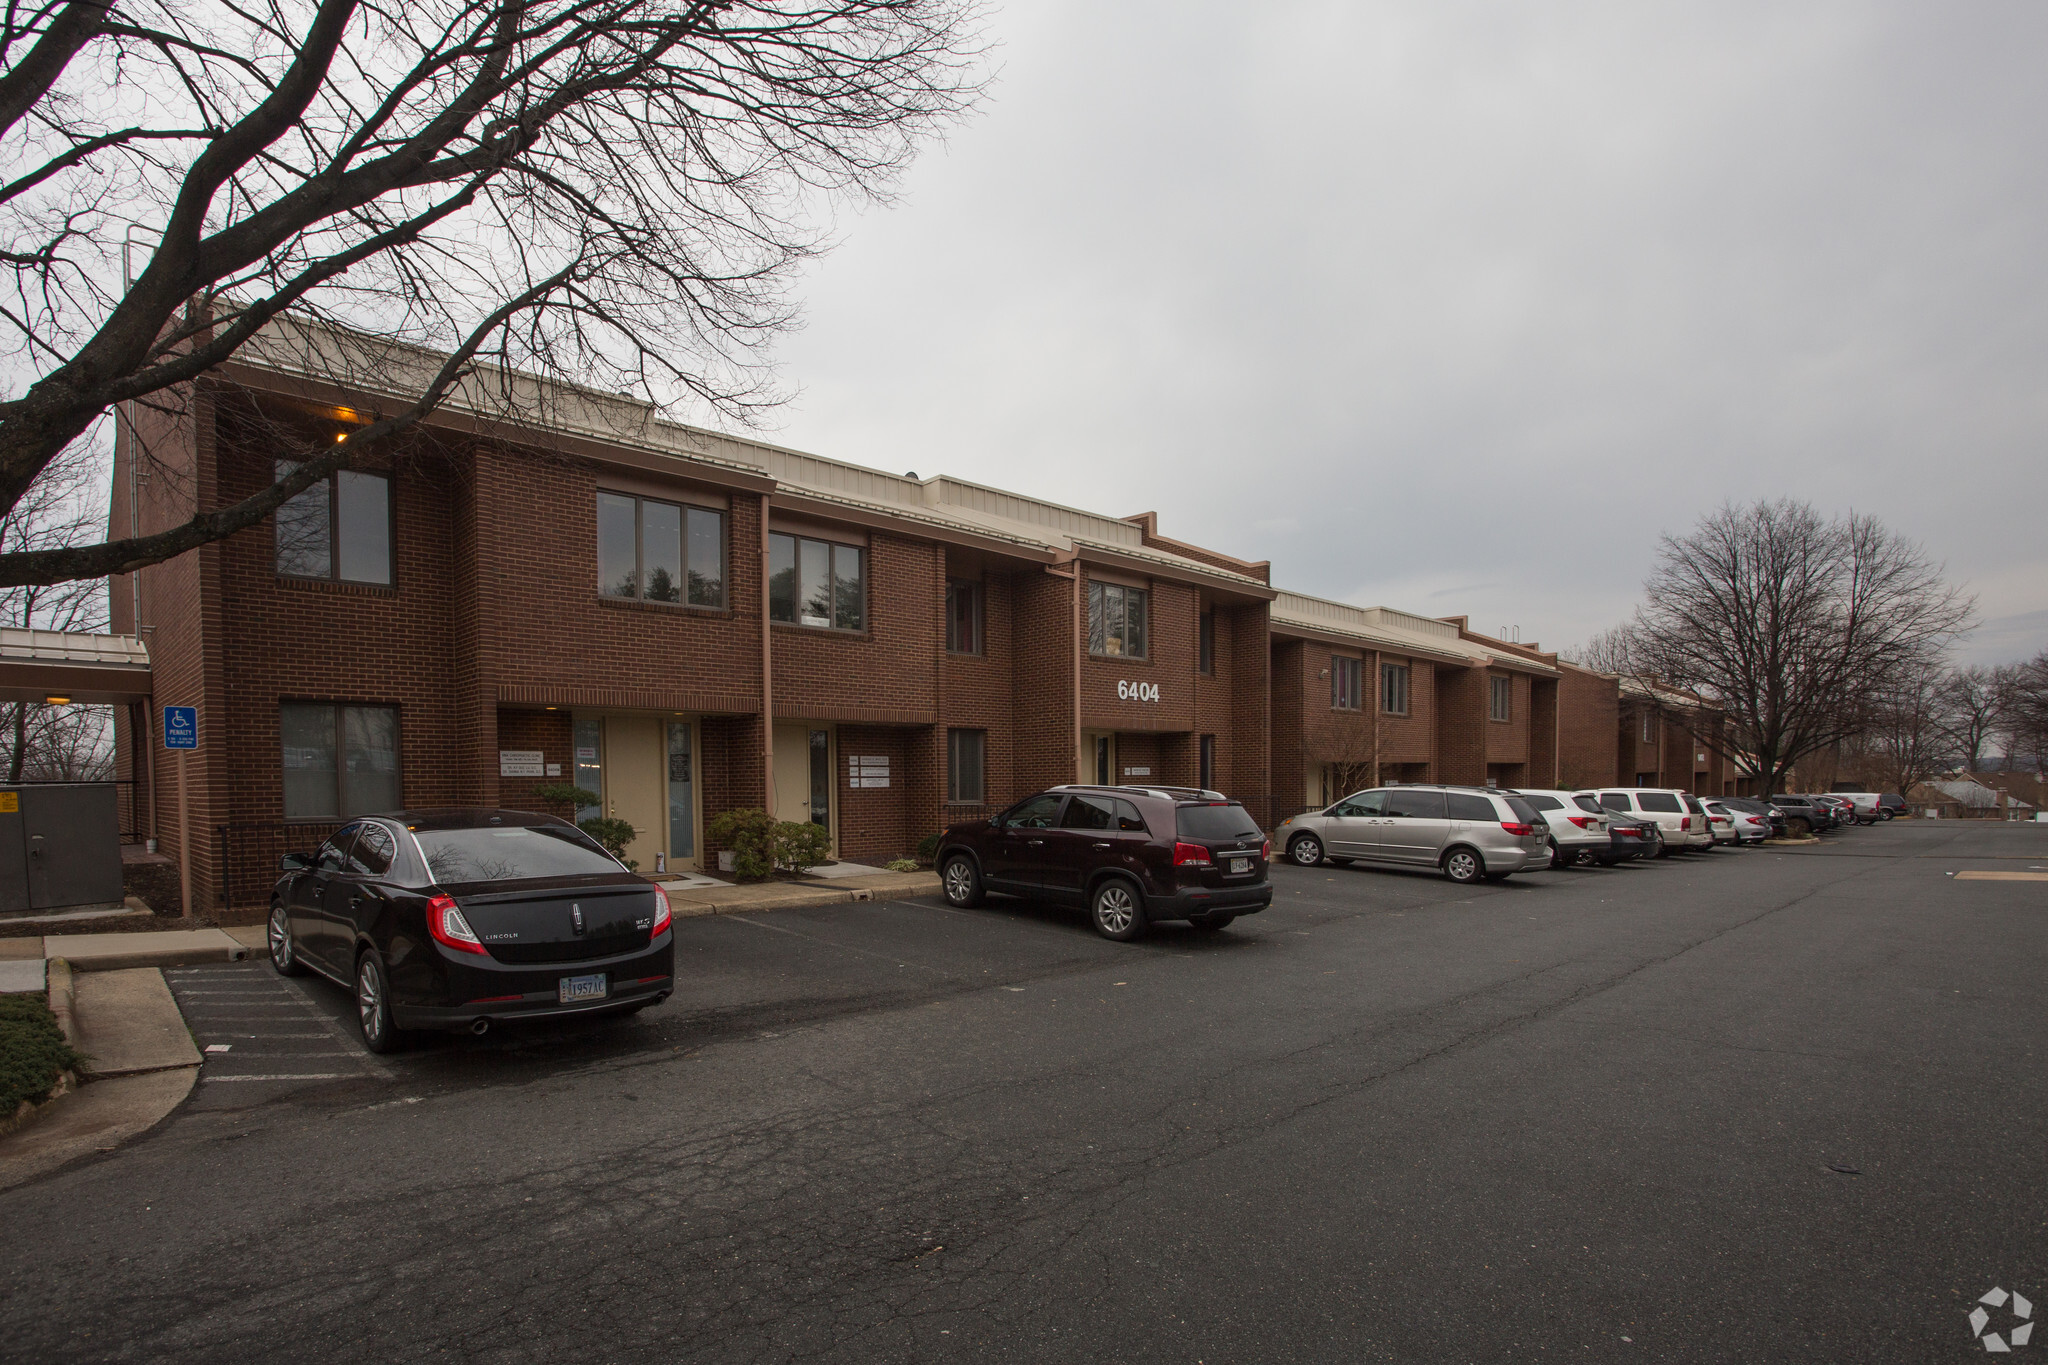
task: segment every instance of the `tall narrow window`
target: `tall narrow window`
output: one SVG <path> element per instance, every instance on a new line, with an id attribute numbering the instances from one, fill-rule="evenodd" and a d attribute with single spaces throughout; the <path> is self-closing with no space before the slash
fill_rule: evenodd
<path id="1" fill-rule="evenodd" d="M 1410 706 L 1409 690 L 1410 682 L 1410 667 L 1404 664 L 1382 663 L 1381 710 L 1387 714 L 1408 715 Z"/>
<path id="2" fill-rule="evenodd" d="M 667 723 L 667 774 L 669 837 L 669 857 L 685 861 L 694 856 L 694 808 L 691 727 L 687 720 L 674 719 Z"/>
<path id="3" fill-rule="evenodd" d="M 1513 683 L 1512 679 L 1503 677 L 1491 677 L 1490 682 L 1490 719 L 1501 722 L 1511 721 L 1512 716 Z"/>
<path id="4" fill-rule="evenodd" d="M 1646 744 L 1655 742 L 1656 737 L 1654 713 L 1646 709 L 1641 713 L 1641 741 Z"/>
<path id="5" fill-rule="evenodd" d="M 830 731 L 813 729 L 809 734 L 810 785 L 810 823 L 830 829 L 830 798 L 832 782 L 832 771 L 830 755 Z"/>
<path id="6" fill-rule="evenodd" d="M 948 731 L 948 785 L 947 800 L 952 803 L 979 804 L 985 802 L 986 732 L 978 729 L 953 729 Z"/>
<path id="7" fill-rule="evenodd" d="M 573 737 L 575 785 L 599 798 L 600 804 L 579 807 L 574 814 L 577 822 L 603 815 L 602 800 L 604 788 L 602 754 L 602 721 L 598 718 L 576 718 L 573 728 Z"/>
<path id="8" fill-rule="evenodd" d="M 723 513 L 603 491 L 597 493 L 598 556 L 600 591 L 605 596 L 714 608 L 723 606 Z"/>
<path id="9" fill-rule="evenodd" d="M 1215 610 L 1211 607 L 1202 609 L 1198 622 L 1198 670 L 1205 675 L 1213 675 L 1215 671 Z"/>
<path id="10" fill-rule="evenodd" d="M 339 819 L 378 811 L 397 810 L 401 805 L 398 709 L 391 707 L 288 702 L 280 707 L 285 818 L 289 820 Z"/>
<path id="11" fill-rule="evenodd" d="M 852 631 L 864 630 L 864 552 L 861 548 L 773 532 L 770 537 L 770 619 L 791 624 Z"/>
<path id="12" fill-rule="evenodd" d="M 1344 656 L 1331 656 L 1331 705 L 1333 709 L 1357 710 L 1362 707 L 1363 660 Z"/>
<path id="13" fill-rule="evenodd" d="M 1148 591 L 1114 584 L 1090 582 L 1088 590 L 1089 653 L 1100 656 L 1143 658 L 1147 656 Z"/>
<path id="14" fill-rule="evenodd" d="M 314 484 L 283 504 L 276 513 L 276 573 L 286 576 L 388 585 L 392 580 L 390 479 L 386 474 L 343 469 Z M 280 479 L 299 468 L 296 462 L 279 460 L 274 468 Z"/>
<path id="15" fill-rule="evenodd" d="M 947 650 L 952 653 L 978 655 L 984 653 L 983 634 L 983 588 L 980 582 L 955 579 L 947 582 Z"/>
<path id="16" fill-rule="evenodd" d="M 1199 785 L 1206 790 L 1216 790 L 1215 767 L 1215 735 L 1205 734 L 1199 738 Z"/>

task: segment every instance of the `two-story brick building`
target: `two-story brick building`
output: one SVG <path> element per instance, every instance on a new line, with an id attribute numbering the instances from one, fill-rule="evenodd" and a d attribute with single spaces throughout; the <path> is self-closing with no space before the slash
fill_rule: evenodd
<path id="1" fill-rule="evenodd" d="M 1266 784 L 1267 570 L 1160 538 L 1155 519 L 1105 517 L 948 478 L 906 478 L 655 419 L 643 406 L 597 394 L 550 391 L 546 424 L 494 421 L 480 402 L 451 402 L 412 436 L 289 502 L 266 531 L 244 533 L 111 583 L 116 630 L 149 642 L 156 702 L 200 708 L 200 750 L 155 766 L 159 838 L 191 866 L 198 899 L 258 892 L 276 853 L 361 810 L 447 804 L 538 806 L 536 786 L 573 781 L 637 831 L 626 852 L 643 867 L 707 865 L 706 824 L 722 809 L 755 805 L 830 828 L 842 858 L 898 856 L 948 819 L 1054 782 L 1148 780 L 1259 790 Z M 391 392 L 330 390 L 254 350 L 195 387 L 182 420 L 137 417 L 143 460 L 124 436 L 116 451 L 114 526 L 134 522 L 145 533 L 263 487 L 286 435 L 314 445 L 343 439 L 432 358 L 391 347 Z"/>

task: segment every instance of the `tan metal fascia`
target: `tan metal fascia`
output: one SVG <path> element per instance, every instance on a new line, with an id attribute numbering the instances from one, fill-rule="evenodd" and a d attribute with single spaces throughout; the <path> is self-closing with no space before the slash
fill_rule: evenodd
<path id="1" fill-rule="evenodd" d="M 1058 552 L 1051 545 L 968 526 L 916 511 L 867 502 L 786 483 L 774 484 L 776 508 L 952 544 L 1042 564 L 1058 563 Z"/>
<path id="2" fill-rule="evenodd" d="M 1461 667 L 1477 667 L 1480 661 L 1468 655 L 1425 646 L 1417 642 L 1390 636 L 1375 636 L 1307 625 L 1279 618 L 1270 618 L 1269 634 L 1346 646 Z"/>
<path id="3" fill-rule="evenodd" d="M 1248 600 L 1271 602 L 1279 596 L 1279 590 L 1244 576 L 1234 574 L 1199 563 L 1149 552 L 1138 552 L 1072 536 L 1072 550 L 1061 552 L 1056 562 L 1067 563 L 1079 560 L 1152 577 L 1197 584 L 1221 590 Z"/>

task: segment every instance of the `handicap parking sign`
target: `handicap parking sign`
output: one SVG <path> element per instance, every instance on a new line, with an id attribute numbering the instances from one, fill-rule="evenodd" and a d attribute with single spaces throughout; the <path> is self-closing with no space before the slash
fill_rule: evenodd
<path id="1" fill-rule="evenodd" d="M 163 710 L 164 747 L 173 750 L 196 750 L 198 746 L 197 735 L 197 708 L 189 706 L 165 706 Z"/>

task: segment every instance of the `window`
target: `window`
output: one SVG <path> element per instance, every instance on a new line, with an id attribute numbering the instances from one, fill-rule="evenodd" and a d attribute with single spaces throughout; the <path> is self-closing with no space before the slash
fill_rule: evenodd
<path id="1" fill-rule="evenodd" d="M 1641 810 L 1648 812 L 1678 814 L 1683 812 L 1683 807 L 1678 797 L 1668 792 L 1641 792 L 1637 796 L 1637 804 Z"/>
<path id="2" fill-rule="evenodd" d="M 1441 791 L 1414 789 L 1392 789 L 1387 794 L 1385 816 L 1391 818 L 1446 819 L 1446 794 Z"/>
<path id="3" fill-rule="evenodd" d="M 1061 828 L 1073 829 L 1126 832 L 1146 832 L 1148 827 L 1134 804 L 1126 799 L 1105 796 L 1076 794 L 1070 798 L 1061 821 Z"/>
<path id="4" fill-rule="evenodd" d="M 285 819 L 290 820 L 326 820 L 400 808 L 399 725 L 396 707 L 291 703 L 280 707 Z"/>
<path id="5" fill-rule="evenodd" d="M 1511 721 L 1512 715 L 1513 679 L 1504 677 L 1490 677 L 1490 717 L 1493 721 L 1502 722 Z"/>
<path id="6" fill-rule="evenodd" d="M 1089 652 L 1094 655 L 1142 658 L 1147 657 L 1147 627 L 1148 591 L 1092 581 L 1088 589 Z"/>
<path id="7" fill-rule="evenodd" d="M 1559 811 L 1563 810 L 1563 805 L 1557 798 L 1541 795 L 1530 795 L 1525 798 L 1534 809 L 1542 812 Z"/>
<path id="8" fill-rule="evenodd" d="M 863 551 L 857 547 L 773 532 L 770 537 L 770 620 L 806 626 L 854 631 L 864 630 Z"/>
<path id="9" fill-rule="evenodd" d="M 1386 714 L 1405 715 L 1409 714 L 1409 697 L 1410 667 L 1404 664 L 1382 663 L 1382 709 Z"/>
<path id="10" fill-rule="evenodd" d="M 1382 817 L 1385 813 L 1387 794 L 1383 791 L 1372 791 L 1348 798 L 1331 809 L 1331 815 L 1347 818 Z"/>
<path id="11" fill-rule="evenodd" d="M 346 871 L 355 875 L 380 876 L 390 870 L 396 850 L 396 843 L 389 831 L 382 826 L 366 821 L 359 828 L 358 835 L 344 865 Z"/>
<path id="12" fill-rule="evenodd" d="M 983 588 L 980 582 L 968 580 L 949 580 L 946 588 L 947 649 L 950 653 L 977 655 L 984 654 L 983 629 Z"/>
<path id="13" fill-rule="evenodd" d="M 701 607 L 723 608 L 724 516 L 718 511 L 644 499 L 617 493 L 599 492 L 597 513 L 600 592 L 604 596 Z"/>
<path id="14" fill-rule="evenodd" d="M 1203 674 L 1212 676 L 1215 672 L 1215 613 L 1213 608 L 1205 608 L 1201 613 L 1199 619 L 1198 670 Z"/>
<path id="15" fill-rule="evenodd" d="M 603 799 L 602 722 L 596 718 L 576 718 L 573 729 L 575 786 Z M 603 808 L 600 804 L 579 807 L 574 814 L 577 822 L 603 815 Z"/>
<path id="16" fill-rule="evenodd" d="M 384 474 L 342 469 L 327 479 L 314 484 L 280 506 L 276 513 L 276 571 L 279 575 L 388 585 L 392 582 L 390 478 Z M 298 469 L 298 462 L 279 460 L 275 467 L 279 480 Z"/>
<path id="17" fill-rule="evenodd" d="M 1641 742 L 1646 743 L 1654 743 L 1656 738 L 1655 729 L 1655 719 L 1653 713 L 1646 710 L 1641 714 Z"/>
<path id="18" fill-rule="evenodd" d="M 1341 656 L 1331 656 L 1331 705 L 1333 709 L 1358 710 L 1362 705 L 1363 660 Z"/>
<path id="19" fill-rule="evenodd" d="M 1499 818 L 1489 798 L 1474 794 L 1453 792 L 1446 794 L 1447 819 L 1471 822 L 1496 822 Z"/>
<path id="20" fill-rule="evenodd" d="M 1624 813 L 1632 813 L 1633 808 L 1626 794 L 1621 792 L 1606 791 L 1600 794 L 1599 801 L 1603 808 Z"/>
<path id="21" fill-rule="evenodd" d="M 575 876 L 617 872 L 621 866 L 583 832 L 556 825 L 419 830 L 415 833 L 433 879 L 442 884 Z"/>
<path id="22" fill-rule="evenodd" d="M 1263 838 L 1263 832 L 1242 805 L 1234 802 L 1212 803 L 1176 806 L 1177 835 L 1181 838 L 1193 840 L 1248 840 Z"/>
<path id="23" fill-rule="evenodd" d="M 671 859 L 686 860 L 694 856 L 694 808 L 691 724 L 686 720 L 676 719 L 667 722 L 667 772 L 669 839 L 668 853 Z"/>
<path id="24" fill-rule="evenodd" d="M 1012 808 L 1001 817 L 1006 826 L 1021 828 L 1052 828 L 1064 797 L 1056 794 L 1040 794 Z"/>
<path id="25" fill-rule="evenodd" d="M 1215 777 L 1215 736 L 1211 734 L 1203 734 L 1199 741 L 1199 785 L 1206 790 L 1214 790 L 1216 786 Z"/>
<path id="26" fill-rule="evenodd" d="M 971 729 L 954 729 L 948 731 L 948 779 L 947 800 L 953 803 L 978 804 L 985 801 L 986 731 Z"/>

